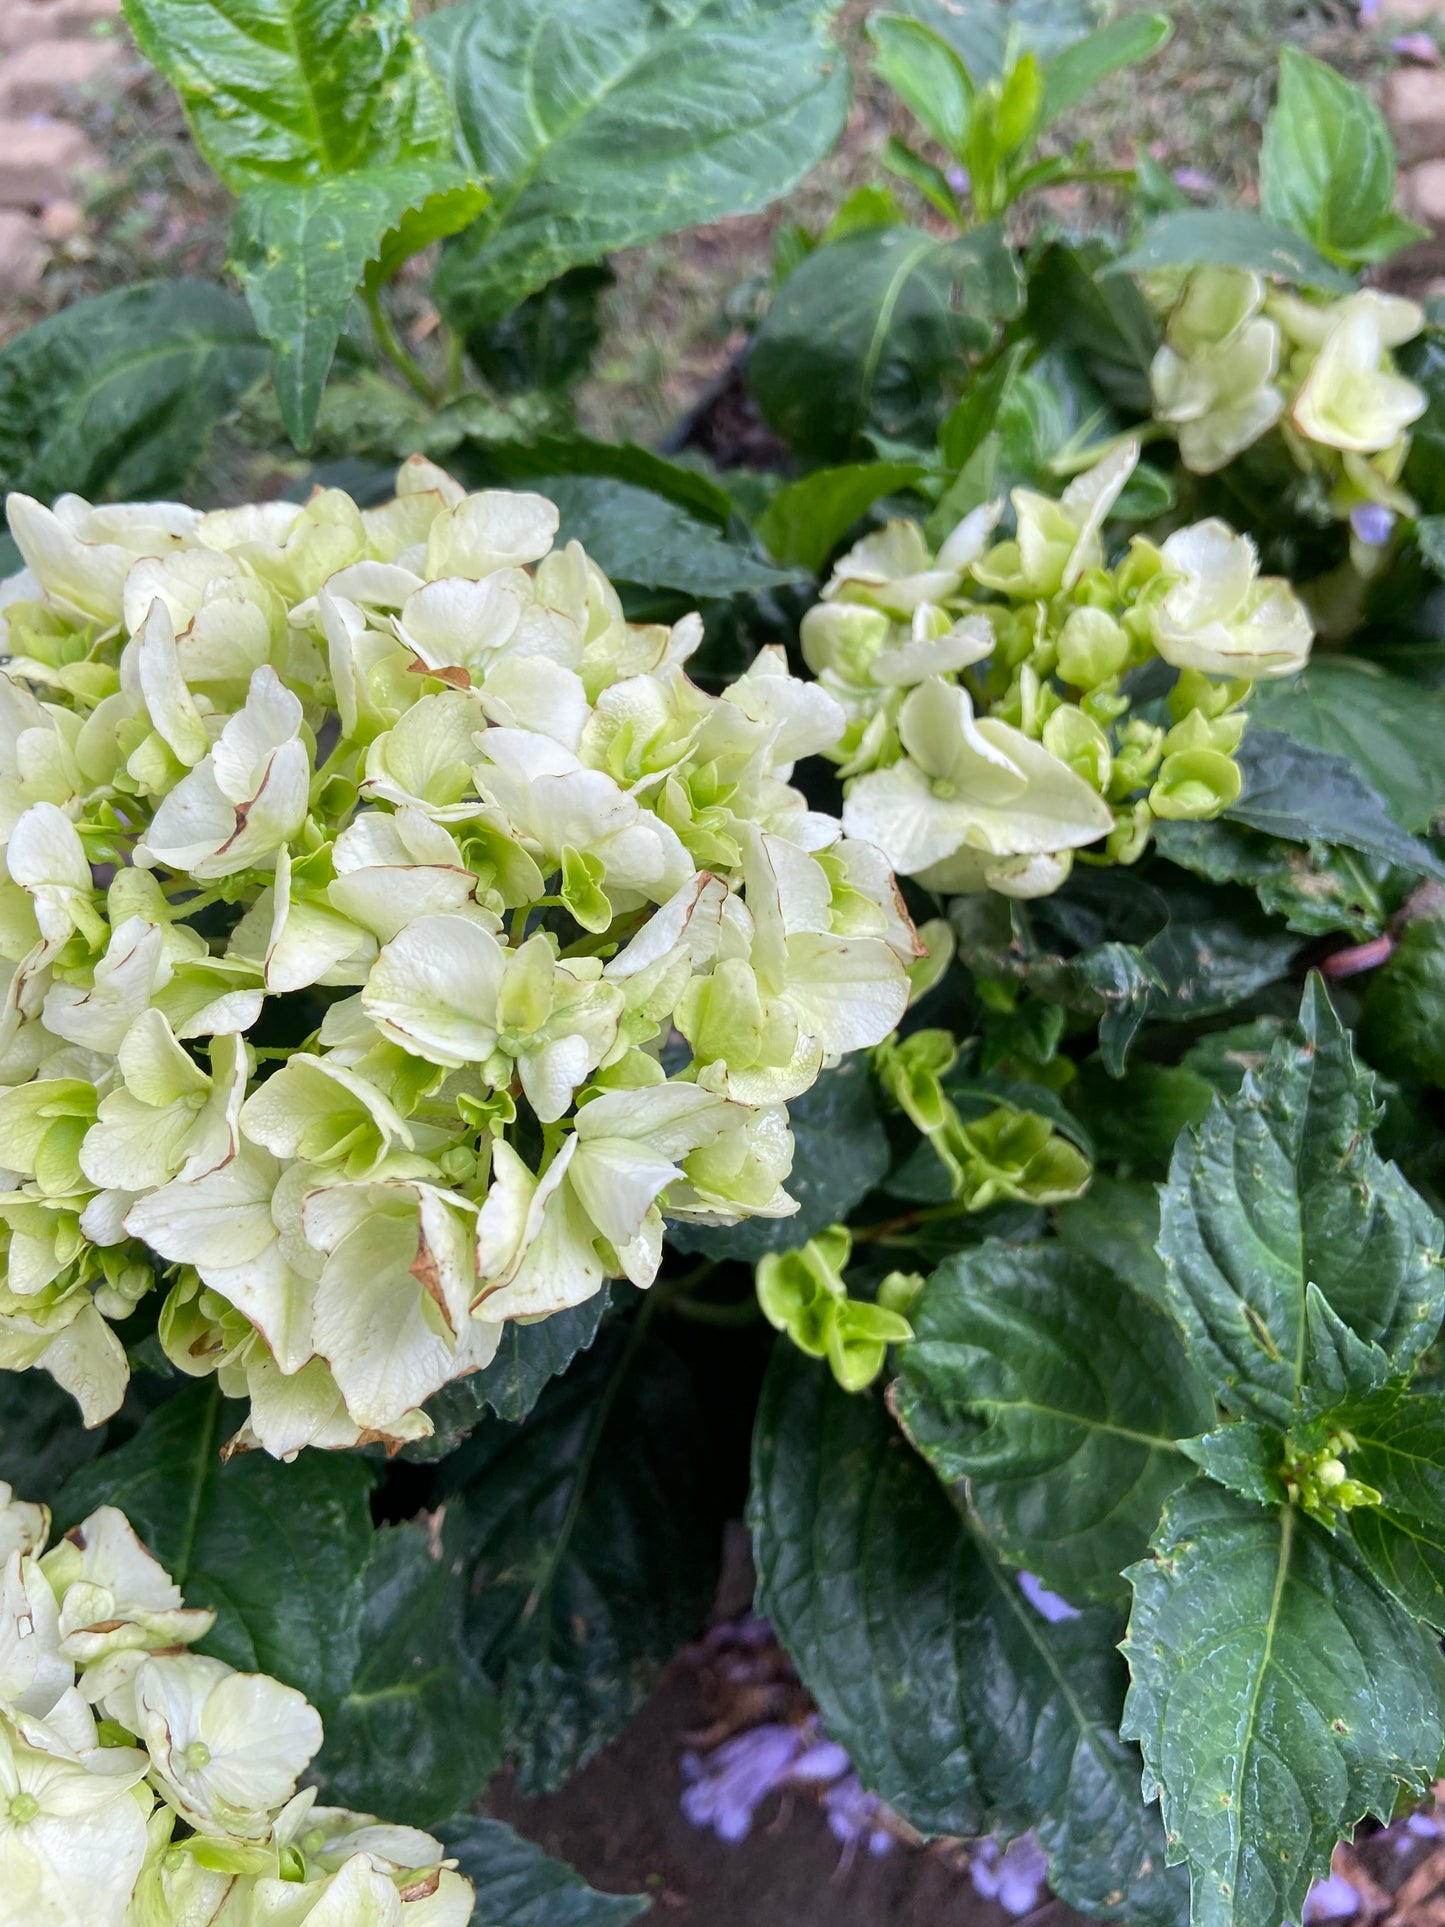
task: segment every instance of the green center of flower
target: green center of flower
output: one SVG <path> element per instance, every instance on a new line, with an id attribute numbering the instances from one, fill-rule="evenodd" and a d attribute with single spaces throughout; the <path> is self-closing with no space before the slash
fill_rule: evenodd
<path id="1" fill-rule="evenodd" d="M 951 800 L 957 795 L 957 786 L 952 780 L 945 778 L 937 778 L 932 780 L 930 787 L 932 795 L 941 800 Z"/>
<path id="2" fill-rule="evenodd" d="M 28 1792 L 20 1792 L 11 1798 L 8 1805 L 7 1816 L 14 1823 L 22 1825 L 35 1819 L 40 1811 L 40 1804 L 36 1796 Z"/>
<path id="3" fill-rule="evenodd" d="M 211 1762 L 212 1756 L 209 1748 L 203 1741 L 197 1740 L 189 1744 L 185 1750 L 184 1757 L 186 1763 L 190 1768 L 198 1770 L 207 1767 Z"/>

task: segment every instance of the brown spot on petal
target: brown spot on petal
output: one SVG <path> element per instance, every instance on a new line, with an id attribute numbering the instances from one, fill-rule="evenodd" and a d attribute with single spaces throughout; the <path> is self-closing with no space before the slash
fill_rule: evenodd
<path id="1" fill-rule="evenodd" d="M 467 670 L 459 665 L 429 666 L 417 656 L 408 665 L 408 672 L 439 680 L 461 690 L 469 690 L 474 686 Z"/>
<path id="2" fill-rule="evenodd" d="M 437 1306 L 450 1333 L 456 1337 L 455 1327 L 441 1287 L 441 1273 L 436 1257 L 428 1243 L 424 1231 L 419 1226 L 417 1255 L 409 1268 L 410 1272 Z"/>
<path id="3" fill-rule="evenodd" d="M 440 1884 L 440 1868 L 434 1868 L 399 1890 L 399 1897 L 403 1903 L 428 1898 L 435 1894 Z"/>

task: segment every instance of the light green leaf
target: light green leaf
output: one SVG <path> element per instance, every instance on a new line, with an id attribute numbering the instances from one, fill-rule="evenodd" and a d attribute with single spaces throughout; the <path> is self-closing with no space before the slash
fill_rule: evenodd
<path id="1" fill-rule="evenodd" d="M 909 1311 L 915 1340 L 900 1351 L 895 1410 L 909 1437 L 947 1483 L 967 1481 L 970 1504 L 999 1553 L 1070 1598 L 1108 1598 L 1122 1591 L 1121 1571 L 1147 1548 L 1164 1499 L 1190 1472 L 1174 1443 L 1211 1425 L 1215 1402 L 1188 1360 L 1175 1329 L 1120 1279 L 1061 1244 L 1014 1247 L 992 1242 L 945 1262 Z"/>
<path id="2" fill-rule="evenodd" d="M 556 1786 L 596 1753 L 640 1708 L 665 1663 L 702 1628 L 715 1587 L 728 1498 L 715 1488 L 713 1453 L 691 1377 L 667 1347 L 642 1339 L 645 1321 L 616 1322 L 570 1371 L 550 1384 L 523 1426 L 487 1420 L 446 1464 L 449 1486 L 462 1486 L 468 1525 L 467 1645 L 502 1692 L 507 1740 L 521 1790 L 532 1793 Z"/>
<path id="3" fill-rule="evenodd" d="M 1194 1927 L 1277 1927 L 1284 1916 L 1297 1920 L 1311 1880 L 1326 1873 L 1333 1847 L 1366 1812 L 1388 1820 L 1401 1785 L 1423 1789 L 1440 1756 L 1445 1665 L 1435 1647 L 1376 1585 L 1346 1538 L 1332 1538 L 1293 1508 L 1269 1512 L 1202 1480 L 1170 1501 L 1151 1557 L 1133 1568 L 1134 1605 L 1125 1649 L 1133 1676 L 1122 1730 L 1143 1745 L 1147 1784 L 1159 1787 L 1170 1851 L 1190 1865 Z"/>
<path id="4" fill-rule="evenodd" d="M 467 218 L 480 193 L 454 166 L 431 162 L 405 162 L 306 183 L 265 182 L 247 189 L 238 208 L 231 244 L 234 267 L 244 286 L 259 331 L 274 346 L 276 394 L 285 426 L 299 449 L 309 446 L 326 380 L 354 291 L 369 263 L 384 261 L 387 239 L 411 213 L 421 220 Z"/>
<path id="5" fill-rule="evenodd" d="M 1397 1396 L 1385 1392 L 1365 1406 L 1345 1415 L 1355 1446 L 1347 1455 L 1348 1474 L 1377 1490 L 1381 1496 L 1378 1507 L 1359 1507 L 1348 1515 L 1354 1538 L 1376 1578 L 1413 1614 L 1438 1628 L 1445 1628 L 1445 1396 L 1433 1394 Z"/>
<path id="6" fill-rule="evenodd" d="M 411 26 L 410 0 L 372 0 L 362 11 L 350 0 L 124 0 L 125 17 L 142 51 L 178 90 L 202 154 L 237 194 L 261 181 L 303 183 L 397 161 L 451 158 L 452 140 L 445 100 Z"/>
<path id="7" fill-rule="evenodd" d="M 1160 269 L 1226 266 L 1245 268 L 1285 282 L 1342 294 L 1353 291 L 1355 282 L 1298 235 L 1245 209 L 1191 209 L 1165 215 L 1148 229 L 1139 244 L 1113 264 L 1111 272 L 1151 273 Z"/>
<path id="8" fill-rule="evenodd" d="M 1305 235 L 1329 258 L 1345 265 L 1378 258 L 1371 244 L 1391 213 L 1396 187 L 1396 153 L 1381 109 L 1364 90 L 1301 49 L 1286 43 L 1281 49 L 1277 103 L 1266 121 L 1260 163 L 1260 205 L 1266 219 Z"/>
<path id="9" fill-rule="evenodd" d="M 1129 14 L 1079 39 L 1046 62 L 1043 69 L 1044 94 L 1036 132 L 1042 132 L 1087 97 L 1109 74 L 1147 59 L 1165 45 L 1173 32 L 1169 18 L 1159 14 Z"/>
<path id="10" fill-rule="evenodd" d="M 899 14 L 877 13 L 868 20 L 866 29 L 875 51 L 875 65 L 879 74 L 939 144 L 960 158 L 967 147 L 975 87 L 959 54 L 940 33 L 922 22 Z"/>
<path id="11" fill-rule="evenodd" d="M 965 355 L 987 347 L 997 321 L 1015 314 L 1023 297 L 1017 266 L 998 226 L 991 226 L 950 242 L 913 228 L 895 227 L 854 233 L 809 255 L 785 282 L 759 332 L 747 367 L 750 386 L 769 424 L 802 455 L 825 462 L 844 461 L 859 449 L 867 432 L 931 447 L 941 417 L 965 369 Z"/>
<path id="12" fill-rule="evenodd" d="M 898 10 L 931 25 L 960 52 L 978 86 L 1002 76 L 1012 43 L 1014 53 L 1031 52 L 1041 61 L 1048 61 L 1097 26 L 1106 9 L 1105 0 L 898 0 Z"/>
<path id="13" fill-rule="evenodd" d="M 878 462 L 820 469 L 780 489 L 758 520 L 755 531 L 769 554 L 782 563 L 799 565 L 817 573 L 854 524 L 881 497 L 916 486 L 928 472 L 918 464 Z"/>
<path id="14" fill-rule="evenodd" d="M 213 426 L 265 370 L 267 356 L 241 301 L 221 288 L 196 280 L 142 283 L 74 303 L 0 347 L 0 495 L 14 488 L 48 501 L 67 489 L 95 498 L 147 498 L 179 493 L 205 449 Z"/>
<path id="15" fill-rule="evenodd" d="M 1396 822 L 1409 832 L 1424 832 L 1445 809 L 1445 759 L 1439 751 L 1445 736 L 1445 697 L 1359 659 L 1346 656 L 1331 656 L 1315 660 L 1294 679 L 1257 685 L 1251 702 L 1254 722 L 1286 734 L 1298 742 L 1345 756 L 1385 801 Z"/>
<path id="16" fill-rule="evenodd" d="M 123 1510 L 145 1544 L 183 1590 L 188 1606 L 217 1608 L 216 1626 L 199 1648 L 243 1670 L 263 1670 L 304 1692 L 326 1717 L 351 1683 L 360 1656 L 366 1569 L 374 1540 L 368 1500 L 374 1472 L 361 1458 L 312 1450 L 289 1467 L 256 1451 L 222 1462 L 219 1449 L 244 1416 L 244 1408 L 225 1408 L 213 1380 L 189 1388 L 156 1410 L 132 1440 L 75 1473 L 56 1498 L 56 1530 L 63 1533 L 103 1503 Z"/>
<path id="17" fill-rule="evenodd" d="M 438 1826 L 449 1856 L 458 1859 L 459 1871 L 473 1881 L 477 1897 L 470 1927 L 611 1927 L 647 1912 L 651 1903 L 644 1897 L 606 1894 L 593 1890 L 566 1864 L 552 1858 L 497 1819 L 460 1814 Z"/>
<path id="18" fill-rule="evenodd" d="M 939 1484 L 895 1432 L 880 1399 L 841 1392 L 826 1370 L 784 1343 L 775 1348 L 758 1415 L 750 1512 L 761 1602 L 815 1698 L 830 1736 L 846 1747 L 862 1781 L 926 1833 L 1036 1829 L 1056 1892 L 1076 1906 L 1144 1927 L 1176 1927 L 1183 1914 L 1182 1884 L 1163 1870 L 1163 1833 L 1139 1796 L 1139 1762 L 1114 1731 L 1123 1690 L 1116 1611 L 1101 1607 L 1050 1625 L 952 1508 Z"/>
<path id="19" fill-rule="evenodd" d="M 1422 1200 L 1374 1150 L 1371 1134 L 1378 1116 L 1371 1075 L 1355 1063 L 1350 1041 L 1317 977 L 1306 988 L 1298 1028 L 1276 1044 L 1264 1069 L 1227 1102 L 1217 1101 L 1202 1126 L 1181 1138 L 1162 1198 L 1160 1245 L 1169 1301 L 1195 1359 L 1226 1406 L 1281 1429 L 1331 1403 L 1332 1384 L 1311 1385 L 1311 1366 L 1329 1362 L 1311 1352 L 1331 1335 L 1311 1328 L 1309 1293 L 1313 1286 L 1362 1347 L 1377 1346 L 1394 1371 L 1405 1371 L 1435 1336 L 1445 1299 L 1440 1263 L 1441 1227 Z"/>
<path id="20" fill-rule="evenodd" d="M 453 1811 L 463 1811 L 476 1799 L 502 1759 L 500 1708 L 495 1693 L 468 1656 L 461 1636 L 464 1528 L 460 1508 L 454 1505 L 428 1521 L 395 1525 L 376 1533 L 365 1575 L 365 1611 L 360 1634 L 360 1659 L 343 1695 L 326 1716 L 326 1742 L 315 1766 L 327 1799 L 356 1811 L 381 1813 L 394 1823 L 431 1828 Z"/>
<path id="21" fill-rule="evenodd" d="M 581 0 L 465 0 L 429 17 L 421 29 L 452 103 L 465 161 L 494 189 L 494 208 L 445 257 L 435 285 L 444 311 L 463 330 L 494 321 L 557 275 L 681 228 L 760 208 L 787 191 L 830 150 L 842 130 L 850 93 L 846 60 L 828 36 L 835 0 Z"/>

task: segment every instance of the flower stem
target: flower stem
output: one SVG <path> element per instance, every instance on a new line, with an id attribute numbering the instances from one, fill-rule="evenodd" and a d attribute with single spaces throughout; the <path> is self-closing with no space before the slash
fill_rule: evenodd
<path id="1" fill-rule="evenodd" d="M 362 296 L 370 318 L 377 347 L 415 393 L 430 406 L 439 406 L 442 397 L 419 364 L 402 343 L 383 308 L 378 289 L 367 289 Z"/>

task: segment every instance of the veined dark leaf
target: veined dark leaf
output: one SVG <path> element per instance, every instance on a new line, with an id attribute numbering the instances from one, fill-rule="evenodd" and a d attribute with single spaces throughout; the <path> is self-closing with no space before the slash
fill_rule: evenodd
<path id="1" fill-rule="evenodd" d="M 1139 1763 L 1114 1731 L 1125 1680 L 1117 1654 L 1118 1616 L 1106 1607 L 1048 1624 L 950 1505 L 940 1485 L 895 1431 L 879 1398 L 842 1393 L 825 1369 L 781 1343 L 774 1354 L 758 1416 L 750 1513 L 762 1603 L 816 1698 L 829 1734 L 845 1746 L 863 1780 L 926 1833 L 1036 1827 L 1056 1891 L 1075 1904 L 1140 1927 L 1178 1927 L 1184 1913 L 1183 1883 L 1164 1871 L 1162 1831 L 1139 1797 Z"/>
<path id="2" fill-rule="evenodd" d="M 607 1894 L 592 1890 L 567 1864 L 554 1859 L 497 1819 L 460 1814 L 437 1826 L 449 1855 L 457 1859 L 460 1871 L 472 1880 L 478 1896 L 470 1927 L 611 1927 L 647 1912 L 651 1903 L 645 1897 Z"/>
<path id="3" fill-rule="evenodd" d="M 402 1456 L 418 1461 L 445 1457 L 488 1411 L 507 1423 L 526 1419 L 549 1381 L 566 1370 L 595 1340 L 612 1300 L 606 1287 L 584 1303 L 530 1323 L 507 1322 L 497 1354 L 487 1367 L 444 1387 L 426 1405 L 436 1427 L 433 1437 L 405 1447 Z"/>
<path id="4" fill-rule="evenodd" d="M 904 1431 L 947 1483 L 967 1481 L 969 1503 L 1000 1553 L 1070 1598 L 1108 1598 L 1122 1591 L 1121 1571 L 1146 1549 L 1166 1496 L 1191 1473 L 1175 1442 L 1212 1424 L 1215 1401 L 1190 1363 L 1174 1328 L 1117 1276 L 1060 1243 L 1013 1248 L 993 1242 L 949 1260 L 935 1272 L 909 1314 L 915 1340 L 900 1350 L 895 1402 Z"/>
<path id="5" fill-rule="evenodd" d="M 267 356 L 242 302 L 221 288 L 198 280 L 145 282 L 75 303 L 0 347 L 0 494 L 14 488 L 48 501 L 67 489 L 99 499 L 168 495 L 180 491 L 204 451 L 214 425 L 266 368 Z"/>
<path id="6" fill-rule="evenodd" d="M 604 475 L 564 474 L 538 477 L 535 487 L 558 505 L 563 518 L 559 541 L 578 540 L 611 580 L 649 588 L 675 590 L 698 600 L 720 599 L 779 587 L 796 579 L 796 573 L 772 568 L 742 547 L 728 542 L 714 525 L 697 520 L 687 510 L 642 487 Z"/>
<path id="7" fill-rule="evenodd" d="M 1286 734 L 1298 742 L 1345 757 L 1384 800 L 1394 820 L 1409 832 L 1424 832 L 1445 809 L 1445 760 L 1439 749 L 1445 734 L 1445 697 L 1361 660 L 1331 655 L 1310 663 L 1296 678 L 1257 686 L 1251 705 L 1255 723 Z"/>
<path id="8" fill-rule="evenodd" d="M 493 187 L 493 210 L 449 250 L 436 279 L 437 295 L 450 319 L 465 330 L 491 323 L 566 270 L 685 227 L 760 208 L 789 189 L 831 149 L 842 129 L 850 94 L 847 62 L 828 35 L 837 0 L 575 0 L 464 0 L 430 16 L 421 29 L 452 104 L 465 162 Z"/>
<path id="9" fill-rule="evenodd" d="M 1242 796 L 1224 814 L 1229 818 L 1275 837 L 1301 843 L 1320 842 L 1351 849 L 1433 877 L 1445 877 L 1445 868 L 1425 845 L 1394 822 L 1381 795 L 1346 756 L 1299 741 L 1277 729 L 1248 729 L 1236 757 L 1246 782 Z"/>
<path id="10" fill-rule="evenodd" d="M 463 451 L 462 474 L 485 485 L 544 477 L 566 476 L 611 478 L 669 502 L 694 518 L 726 534 L 734 517 L 734 503 L 724 488 L 708 474 L 632 442 L 611 443 L 580 434 L 518 432 L 518 439 L 467 445 Z"/>
<path id="11" fill-rule="evenodd" d="M 1317 1306 L 1311 1318 L 1311 1288 L 1361 1348 L 1375 1348 L 1390 1369 L 1404 1372 L 1435 1336 L 1445 1302 L 1440 1260 L 1441 1227 L 1422 1200 L 1374 1150 L 1371 1135 L 1378 1116 L 1371 1075 L 1357 1066 L 1349 1040 L 1318 978 L 1305 991 L 1298 1029 L 1276 1045 L 1265 1068 L 1180 1141 L 1162 1198 L 1160 1246 L 1169 1300 L 1195 1358 L 1222 1401 L 1240 1413 L 1286 1430 L 1296 1417 L 1326 1408 L 1337 1388 L 1331 1380 L 1318 1387 L 1326 1405 L 1314 1404 L 1311 1367 L 1327 1363 L 1314 1352 L 1326 1340 Z"/>
<path id="12" fill-rule="evenodd" d="M 1163 1268 L 1156 1250 L 1159 1228 L 1159 1198 L 1156 1184 L 1096 1175 L 1086 1195 L 1058 1209 L 1055 1221 L 1060 1238 L 1073 1249 L 1112 1271 L 1157 1309 L 1167 1312 Z"/>
<path id="13" fill-rule="evenodd" d="M 825 462 L 842 462 L 857 452 L 867 432 L 931 447 L 940 418 L 963 372 L 963 356 L 987 347 L 997 322 L 1017 312 L 1023 294 L 1017 268 L 999 227 L 990 225 L 960 240 L 944 240 L 911 227 L 885 227 L 854 233 L 808 256 L 783 284 L 756 338 L 748 366 L 748 381 L 767 421 L 802 455 Z"/>
<path id="14" fill-rule="evenodd" d="M 132 1440 L 72 1475 L 55 1504 L 57 1532 L 66 1531 L 103 1503 L 117 1506 L 193 1605 L 217 1608 L 216 1626 L 199 1648 L 241 1669 L 270 1673 L 307 1694 L 325 1717 L 351 1685 L 360 1656 L 367 1569 L 373 1538 L 368 1499 L 373 1469 L 357 1456 L 311 1450 L 289 1467 L 257 1451 L 222 1462 L 219 1449 L 243 1413 L 225 1408 L 213 1380 L 189 1388 L 156 1410 Z"/>
<path id="15" fill-rule="evenodd" d="M 50 1503 L 64 1481 L 97 1455 L 104 1441 L 105 1427 L 87 1431 L 79 1427 L 76 1401 L 43 1370 L 7 1371 L 0 1372 L 0 1473 L 18 1501 Z"/>
<path id="16" fill-rule="evenodd" d="M 1365 998 L 1360 1030 L 1362 1045 L 1370 1059 L 1392 1075 L 1445 1085 L 1445 916 L 1423 916 L 1407 922 L 1385 967 L 1371 976 Z"/>
<path id="17" fill-rule="evenodd" d="M 1266 912 L 1284 919 L 1287 929 L 1308 937 L 1345 933 L 1360 941 L 1380 934 L 1389 918 L 1383 886 L 1389 868 L 1380 860 L 1346 848 L 1290 843 L 1222 817 L 1210 821 L 1157 823 L 1156 846 L 1171 862 L 1209 881 L 1248 884 Z"/>
<path id="18" fill-rule="evenodd" d="M 641 1706 L 662 1666 L 702 1626 L 716 1581 L 723 1520 L 707 1438 L 689 1376 L 668 1348 L 642 1338 L 636 1323 L 607 1332 L 577 1366 L 549 1386 L 523 1426 L 486 1421 L 446 1466 L 450 1484 L 463 1486 L 469 1533 L 468 1645 L 502 1692 L 507 1742 L 523 1791 L 538 1791 L 557 1785 L 608 1741 Z"/>
<path id="19" fill-rule="evenodd" d="M 450 159 L 453 143 L 444 97 L 412 29 L 410 0 L 371 0 L 363 12 L 350 0 L 124 0 L 125 16 L 144 55 L 167 77 L 182 99 L 199 147 L 212 168 L 238 193 L 260 181 L 302 183 L 405 160 Z"/>
<path id="20" fill-rule="evenodd" d="M 322 394 L 351 298 L 369 263 L 384 265 L 389 234 L 425 246 L 429 228 L 448 233 L 467 223 L 486 199 L 485 192 L 451 163 L 409 160 L 298 184 L 268 180 L 248 188 L 240 203 L 232 236 L 233 264 L 244 286 L 259 331 L 273 345 L 277 397 L 285 427 L 299 449 L 309 447 Z M 400 255 L 400 238 L 390 253 Z"/>
<path id="21" fill-rule="evenodd" d="M 328 1799 L 356 1811 L 382 1813 L 396 1823 L 428 1828 L 472 1803 L 500 1763 L 503 1751 L 500 1711 L 495 1692 L 470 1659 L 461 1635 L 465 1529 L 457 1507 L 429 1521 L 397 1525 L 376 1533 L 365 1575 L 365 1610 L 360 1632 L 359 1661 L 345 1692 L 326 1716 L 326 1743 L 315 1765 Z"/>
<path id="22" fill-rule="evenodd" d="M 1368 1812 L 1388 1819 L 1401 1786 L 1424 1788 L 1440 1758 L 1445 1662 L 1408 1616 L 1378 1588 L 1346 1537 L 1331 1537 L 1293 1506 L 1269 1512 L 1201 1479 L 1170 1500 L 1151 1557 L 1133 1568 L 1134 1605 L 1125 1649 L 1133 1676 L 1122 1728 L 1144 1748 L 1147 1785 L 1159 1790 L 1170 1852 L 1190 1865 L 1194 1927 L 1276 1927 L 1285 1916 L 1297 1919 L 1311 1881 L 1327 1871 L 1333 1846 Z"/>
<path id="23" fill-rule="evenodd" d="M 1012 35 L 1017 52 L 1031 52 L 1042 62 L 1053 57 L 1098 26 L 1105 10 L 1104 0 L 896 0 L 896 10 L 929 23 L 962 54 L 977 85 L 1001 76 Z"/>
<path id="24" fill-rule="evenodd" d="M 1287 1494 L 1281 1472 L 1285 1446 L 1281 1434 L 1248 1421 L 1237 1421 L 1195 1438 L 1180 1440 L 1180 1450 L 1211 1479 L 1237 1494 L 1263 1506 L 1276 1506 L 1284 1504 Z"/>
<path id="25" fill-rule="evenodd" d="M 1349 1475 L 1380 1491 L 1379 1507 L 1358 1507 L 1348 1515 L 1354 1538 L 1376 1578 L 1415 1616 L 1445 1630 L 1445 1396 L 1438 1394 L 1397 1395 L 1387 1392 L 1345 1417 L 1355 1445 L 1346 1458 Z"/>

